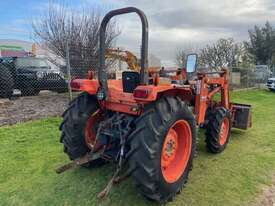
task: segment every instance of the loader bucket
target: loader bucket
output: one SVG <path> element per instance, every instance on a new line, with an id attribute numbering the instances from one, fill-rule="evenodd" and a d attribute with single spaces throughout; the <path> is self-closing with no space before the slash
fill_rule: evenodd
<path id="1" fill-rule="evenodd" d="M 252 125 L 252 124 L 251 105 L 241 104 L 236 103 L 232 103 L 231 105 L 232 117 L 232 125 L 234 128 L 243 129 L 245 130 L 251 127 Z"/>

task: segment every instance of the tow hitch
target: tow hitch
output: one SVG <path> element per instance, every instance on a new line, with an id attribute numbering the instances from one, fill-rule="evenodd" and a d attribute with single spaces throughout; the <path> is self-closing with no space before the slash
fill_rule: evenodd
<path id="1" fill-rule="evenodd" d="M 96 153 L 92 154 L 94 153 L 87 153 L 85 156 L 78 158 L 71 162 L 66 164 L 59 167 L 55 170 L 56 172 L 56 173 L 60 174 L 68 170 L 75 168 L 79 166 L 81 166 L 94 160 L 99 158 L 100 156 L 100 154 Z"/>
<path id="2" fill-rule="evenodd" d="M 103 135 L 114 135 L 110 132 L 106 131 L 108 127 L 112 129 L 117 128 L 118 137 L 119 143 L 120 148 L 115 156 L 115 159 L 110 157 L 106 154 L 106 145 L 99 151 L 95 152 L 93 149 L 83 157 L 78 158 L 71 162 L 67 164 L 61 166 L 56 169 L 56 173 L 60 174 L 70 169 L 72 169 L 85 164 L 93 161 L 100 158 L 106 160 L 110 162 L 115 162 L 116 166 L 115 170 L 112 177 L 102 191 L 98 193 L 97 198 L 102 199 L 107 196 L 113 185 L 120 183 L 123 180 L 127 178 L 131 174 L 131 170 L 124 168 L 126 164 L 125 165 L 126 160 L 125 159 L 126 149 L 125 147 L 127 138 L 131 131 L 131 124 L 134 118 L 125 116 L 118 113 L 107 120 L 100 123 L 97 133 L 96 137 L 95 142 L 100 142 L 100 137 L 103 133 Z"/>

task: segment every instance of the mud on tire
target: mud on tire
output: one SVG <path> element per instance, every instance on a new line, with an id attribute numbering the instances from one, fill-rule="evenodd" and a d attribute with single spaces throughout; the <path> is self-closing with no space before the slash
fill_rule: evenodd
<path id="1" fill-rule="evenodd" d="M 157 201 L 161 203 L 171 200 L 182 188 L 187 181 L 188 175 L 192 165 L 192 161 L 195 153 L 196 137 L 195 119 L 185 103 L 181 99 L 172 97 L 165 97 L 160 99 L 156 102 L 148 106 L 145 111 L 135 122 L 136 128 L 129 137 L 130 145 L 131 149 L 128 154 L 128 158 L 135 185 L 138 191 L 144 196 L 149 199 Z M 190 156 L 184 171 L 177 181 L 173 183 L 169 183 L 165 180 L 161 170 L 161 158 L 162 146 L 167 133 L 170 127 L 178 120 L 185 120 L 190 127 L 191 141 L 192 139 Z"/>

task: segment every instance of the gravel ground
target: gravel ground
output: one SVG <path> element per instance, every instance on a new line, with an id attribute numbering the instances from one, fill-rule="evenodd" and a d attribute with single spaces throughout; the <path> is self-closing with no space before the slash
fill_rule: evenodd
<path id="1" fill-rule="evenodd" d="M 68 99 L 68 94 L 59 94 L 51 92 L 45 91 L 36 96 L 22 97 L 13 98 L 13 100 L 5 99 L 0 99 L 0 126 L 16 124 L 16 123 L 21 122 L 38 119 L 50 116 L 56 116 L 61 115 L 66 108 L 68 103 L 69 97 Z"/>
<path id="2" fill-rule="evenodd" d="M 260 200 L 256 205 L 257 206 L 275 206 L 275 185 L 272 186 L 264 189 L 263 194 Z"/>
<path id="3" fill-rule="evenodd" d="M 272 180 L 272 185 L 264 187 L 262 191 L 262 193 L 257 200 L 255 206 L 275 206 L 275 176 L 274 174 L 272 178 L 273 182 Z"/>

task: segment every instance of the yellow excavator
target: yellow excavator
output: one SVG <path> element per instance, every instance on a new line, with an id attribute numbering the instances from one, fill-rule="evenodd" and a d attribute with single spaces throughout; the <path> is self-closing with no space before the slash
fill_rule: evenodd
<path id="1" fill-rule="evenodd" d="M 109 48 L 111 49 L 106 49 L 106 52 L 105 57 L 107 58 L 111 58 L 119 60 L 125 62 L 127 65 L 129 70 L 139 72 L 140 70 L 140 65 L 139 65 L 137 57 L 131 52 L 126 50 L 122 50 L 118 48 Z M 148 69 L 149 73 L 154 73 L 160 71 L 160 67 L 149 67 Z"/>
<path id="2" fill-rule="evenodd" d="M 129 69 L 133 71 L 139 72 L 140 68 L 140 66 L 138 64 L 138 60 L 136 56 L 132 53 L 128 51 L 119 49 L 120 48 L 111 48 L 113 49 L 108 49 L 107 48 L 105 57 L 107 58 L 111 58 L 123 61 L 123 62 L 127 63 Z"/>
<path id="3" fill-rule="evenodd" d="M 110 49 L 106 49 L 105 58 L 108 59 L 118 60 L 126 63 L 129 70 L 137 72 L 141 71 L 140 70 L 140 65 L 139 65 L 137 57 L 131 52 L 126 50 L 124 50 L 117 48 L 108 48 Z M 109 78 L 114 79 L 116 79 L 116 72 L 112 71 L 110 72 L 109 73 Z M 93 76 L 94 78 L 94 73 L 91 69 L 90 71 L 89 69 L 87 77 L 92 79 Z"/>

